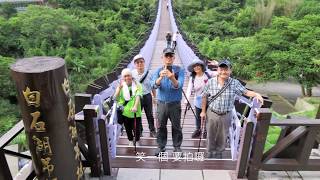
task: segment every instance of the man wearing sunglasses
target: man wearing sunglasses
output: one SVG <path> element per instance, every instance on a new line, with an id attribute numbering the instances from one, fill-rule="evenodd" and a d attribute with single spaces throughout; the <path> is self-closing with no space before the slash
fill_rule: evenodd
<path id="1" fill-rule="evenodd" d="M 154 88 L 157 89 L 157 110 L 158 128 L 157 141 L 158 145 L 158 149 L 155 155 L 158 156 L 161 152 L 165 152 L 165 147 L 167 143 L 167 122 L 169 118 L 172 125 L 172 137 L 174 149 L 174 152 L 181 153 L 181 149 L 180 147 L 183 139 L 182 135 L 181 120 L 181 108 L 182 90 L 184 79 L 184 69 L 176 65 L 172 65 L 175 59 L 175 51 L 171 48 L 165 48 L 163 51 L 162 59 L 164 63 L 163 67 L 157 69 L 154 74 L 151 82 Z"/>

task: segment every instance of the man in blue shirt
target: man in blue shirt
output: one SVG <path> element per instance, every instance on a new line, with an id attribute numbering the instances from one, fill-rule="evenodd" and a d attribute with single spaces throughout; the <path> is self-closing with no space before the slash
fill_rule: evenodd
<path id="1" fill-rule="evenodd" d="M 180 147 L 183 139 L 182 135 L 181 120 L 181 107 L 182 91 L 184 79 L 184 69 L 180 67 L 173 64 L 175 58 L 175 54 L 173 48 L 164 48 L 162 58 L 164 62 L 164 66 L 157 69 L 153 75 L 151 83 L 152 83 L 153 87 L 157 89 L 157 116 L 159 123 L 157 138 L 157 141 L 159 149 L 156 153 L 157 157 L 160 152 L 165 152 L 165 147 L 167 143 L 167 125 L 168 117 L 171 121 L 172 127 L 172 136 L 173 140 L 174 152 L 181 152 Z"/>

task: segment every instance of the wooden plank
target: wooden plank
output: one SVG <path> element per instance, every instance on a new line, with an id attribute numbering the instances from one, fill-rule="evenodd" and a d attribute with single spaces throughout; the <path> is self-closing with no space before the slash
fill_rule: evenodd
<path id="1" fill-rule="evenodd" d="M 122 158 L 117 158 L 112 160 L 112 163 L 114 168 L 137 168 L 158 169 L 181 169 L 194 170 L 213 169 L 234 170 L 236 166 L 236 162 L 235 161 L 227 160 L 209 160 L 201 161 L 183 162 L 185 161 L 177 162 L 171 162 L 174 160 L 168 160 L 168 162 L 159 162 L 159 159 L 143 159 L 146 161 L 136 161 L 140 159 L 138 158 L 128 158 L 120 157 Z"/>
<path id="2" fill-rule="evenodd" d="M 236 169 L 237 178 L 244 178 L 248 164 L 248 159 L 250 152 L 253 129 L 253 125 L 254 126 L 253 122 L 247 122 L 247 119 L 244 124 L 243 131 L 244 132 L 242 135 L 240 143 L 239 157 L 238 157 Z"/>
<path id="3" fill-rule="evenodd" d="M 309 119 L 305 118 L 307 119 L 285 119 L 281 120 L 273 119 L 272 120 L 270 123 L 270 125 L 275 126 L 315 126 L 319 127 L 320 125 L 320 119 Z"/>
<path id="4" fill-rule="evenodd" d="M 18 134 L 24 130 L 24 125 L 22 120 L 20 121 L 0 138 L 0 149 L 2 149 L 10 143 Z"/>
<path id="5" fill-rule="evenodd" d="M 28 155 L 16 152 L 10 150 L 4 149 L 5 154 L 13 156 L 27 159 L 31 160 L 32 159 L 30 155 Z"/>
<path id="6" fill-rule="evenodd" d="M 301 164 L 305 164 L 308 162 L 311 152 L 312 149 L 314 145 L 315 140 L 319 127 L 317 127 L 311 126 L 313 127 L 308 127 L 308 131 L 309 130 L 306 136 L 303 137 L 303 139 L 301 139 L 299 145 L 298 144 L 298 149 L 297 158 L 296 156 L 297 161 Z"/>
<path id="7" fill-rule="evenodd" d="M 274 146 L 265 153 L 263 155 L 262 162 L 264 163 L 273 158 L 280 152 L 286 148 L 290 145 L 295 141 L 301 137 L 305 134 L 307 133 L 307 128 L 303 126 L 301 126 L 299 127 L 293 131 Z"/>
<path id="8" fill-rule="evenodd" d="M 5 157 L 4 151 L 1 147 L 0 152 L 0 179 L 12 180 L 12 176 L 8 165 L 7 161 Z"/>
<path id="9" fill-rule="evenodd" d="M 264 102 L 262 106 L 262 108 L 271 108 L 272 104 L 272 100 L 270 99 L 265 99 L 264 97 Z"/>
<path id="10" fill-rule="evenodd" d="M 85 145 L 83 140 L 81 139 L 83 138 L 78 138 L 78 145 L 80 150 L 82 154 L 86 160 L 89 160 L 88 149 Z"/>
<path id="11" fill-rule="evenodd" d="M 261 166 L 262 171 L 263 170 L 272 171 L 319 171 L 320 167 L 320 159 L 309 159 L 306 166 L 306 164 L 301 164 L 295 159 L 288 159 L 274 158 L 272 159 L 271 159 L 266 163 Z"/>
<path id="12" fill-rule="evenodd" d="M 268 131 L 269 125 L 271 119 L 272 113 L 271 115 L 270 109 L 262 108 L 258 109 L 257 110 L 257 122 L 255 130 L 255 135 L 253 139 L 251 155 L 249 167 L 247 173 L 248 180 L 249 179 L 257 179 L 258 177 L 258 173 L 261 166 L 261 161 Z"/>
<path id="13" fill-rule="evenodd" d="M 91 104 L 91 102 L 92 94 L 78 93 L 76 93 L 74 97 L 75 101 L 75 113 L 77 113 L 83 110 L 83 107 L 87 104 Z"/>
<path id="14" fill-rule="evenodd" d="M 109 147 L 108 142 L 109 142 L 108 140 L 106 126 L 105 121 L 103 119 L 99 119 L 98 122 L 99 129 L 100 141 L 101 150 L 102 160 L 103 167 L 104 171 L 104 175 L 111 175 L 111 168 L 109 152 L 108 147 Z"/>
<path id="15" fill-rule="evenodd" d="M 142 146 L 158 146 L 158 144 L 156 138 L 142 137 L 139 141 Z M 199 139 L 184 139 L 182 142 L 181 146 L 184 147 L 198 147 L 199 143 Z M 120 138 L 117 143 L 117 145 L 127 145 L 129 142 L 126 137 L 120 137 Z M 201 139 L 201 146 L 199 147 L 206 147 L 206 140 Z M 172 139 L 173 138 L 168 138 L 167 145 L 171 145 L 170 146 L 173 144 Z"/>
<path id="16" fill-rule="evenodd" d="M 281 131 L 278 138 L 277 143 L 285 137 L 290 128 L 289 126 L 284 126 L 286 127 L 281 127 Z"/>
<path id="17" fill-rule="evenodd" d="M 88 160 L 90 164 L 91 170 L 91 175 L 94 177 L 99 177 L 101 173 L 101 162 L 99 152 L 98 154 L 99 150 L 97 147 L 96 142 L 96 134 L 94 122 L 94 118 L 96 118 L 98 109 L 99 106 L 95 105 L 85 105 L 84 110 L 83 108 L 84 114 L 84 120 L 86 128 L 86 138 L 88 145 L 88 154 L 89 158 Z"/>

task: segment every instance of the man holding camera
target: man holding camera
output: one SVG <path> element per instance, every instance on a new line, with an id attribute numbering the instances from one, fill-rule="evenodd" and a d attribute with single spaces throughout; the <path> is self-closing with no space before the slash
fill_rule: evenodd
<path id="1" fill-rule="evenodd" d="M 180 67 L 173 64 L 175 58 L 175 54 L 173 48 L 164 48 L 162 58 L 164 63 L 163 67 L 157 69 L 154 74 L 151 82 L 153 87 L 157 89 L 157 116 L 159 125 L 157 137 L 158 149 L 155 155 L 158 156 L 160 152 L 165 152 L 165 147 L 167 143 L 167 125 L 168 117 L 171 121 L 172 127 L 172 135 L 174 150 L 174 152 L 182 152 L 180 147 L 183 139 L 182 135 L 181 120 L 181 107 L 182 91 L 184 79 L 184 69 Z"/>

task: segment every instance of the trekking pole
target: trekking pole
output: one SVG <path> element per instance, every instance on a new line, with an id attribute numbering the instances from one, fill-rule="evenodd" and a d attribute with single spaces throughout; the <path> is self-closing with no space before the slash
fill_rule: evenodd
<path id="1" fill-rule="evenodd" d="M 203 124 L 201 124 L 200 133 L 200 137 L 198 147 L 198 153 L 200 150 L 201 143 L 202 137 L 202 133 L 203 131 L 202 130 Z M 197 121 L 198 121 L 198 118 L 195 113 L 192 107 L 191 108 L 191 104 L 190 107 Z M 188 103 L 189 104 L 190 104 L 189 100 L 188 100 L 184 91 L 182 90 L 183 93 Z"/>
<path id="2" fill-rule="evenodd" d="M 134 151 L 137 152 L 136 149 L 136 137 L 137 133 L 136 128 L 136 113 L 134 113 L 134 143 L 133 141 L 134 145 Z"/>
<path id="3" fill-rule="evenodd" d="M 201 122 L 200 136 L 200 139 L 199 140 L 197 152 L 201 151 L 200 150 L 201 143 L 202 139 L 202 137 L 204 130 L 203 130 L 205 126 L 204 125 L 206 122 L 206 118 L 203 123 L 201 119 L 200 123 Z"/>
<path id="4" fill-rule="evenodd" d="M 197 119 L 197 117 L 195 113 L 193 108 L 192 108 L 190 103 L 184 91 L 182 89 L 183 94 L 185 97 L 187 101 L 190 106 L 190 108 L 192 111 L 192 112 L 196 119 Z"/>
<path id="5" fill-rule="evenodd" d="M 185 119 L 187 111 L 190 109 L 191 106 L 188 102 L 185 110 L 184 113 L 184 115 L 182 123 L 182 130 L 183 128 Z"/>

